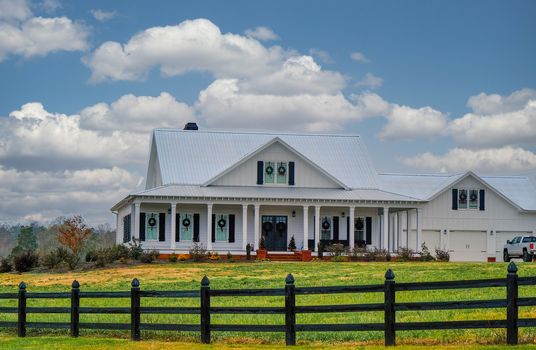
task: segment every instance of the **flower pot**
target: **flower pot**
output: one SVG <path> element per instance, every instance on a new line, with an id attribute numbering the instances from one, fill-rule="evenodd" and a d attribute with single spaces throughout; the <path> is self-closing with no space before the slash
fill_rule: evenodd
<path id="1" fill-rule="evenodd" d="M 267 257 L 267 250 L 265 249 L 258 249 L 256 252 L 256 258 L 259 260 L 266 259 Z"/>
<path id="2" fill-rule="evenodd" d="M 301 250 L 301 255 L 302 261 L 307 262 L 312 260 L 311 250 L 303 250 L 302 252 Z"/>

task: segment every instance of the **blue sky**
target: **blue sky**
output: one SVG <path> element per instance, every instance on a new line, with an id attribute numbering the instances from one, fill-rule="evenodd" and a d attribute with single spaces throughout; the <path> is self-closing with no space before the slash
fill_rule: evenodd
<path id="1" fill-rule="evenodd" d="M 151 127 L 183 126 L 185 120 L 196 120 L 203 128 L 260 128 L 287 131 L 335 132 L 360 134 L 365 140 L 378 170 L 390 172 L 455 172 L 470 170 L 488 173 L 533 173 L 536 169 L 536 20 L 535 1 L 266 1 L 262 2 L 240 1 L 12 1 L 0 0 L 0 178 L 7 184 L 5 196 L 10 202 L 28 198 L 52 203 L 46 213 L 31 205 L 0 206 L 0 221 L 48 219 L 82 208 L 81 198 L 92 193 L 106 202 L 90 204 L 87 215 L 94 220 L 108 220 L 108 206 L 141 183 L 147 154 L 147 138 Z M 63 205 L 56 199 L 57 193 L 42 188 L 62 183 L 70 199 Z M 120 51 L 105 51 L 106 42 L 113 42 Z M 273 110 L 258 112 L 263 105 L 273 106 Z M 158 28 L 158 36 L 150 38 L 151 28 Z M 198 41 L 196 45 L 188 44 L 187 36 Z M 324 101 L 325 111 L 313 103 Z"/>

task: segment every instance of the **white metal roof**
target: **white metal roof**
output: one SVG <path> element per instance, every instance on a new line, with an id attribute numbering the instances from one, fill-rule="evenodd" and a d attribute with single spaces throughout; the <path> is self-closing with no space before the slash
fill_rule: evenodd
<path id="1" fill-rule="evenodd" d="M 257 150 L 271 140 L 278 137 L 295 150 L 327 172 L 349 188 L 378 188 L 377 175 L 376 171 L 365 147 L 359 136 L 351 135 L 305 134 L 294 134 L 259 132 L 246 132 L 196 131 L 172 129 L 155 129 L 154 136 L 162 178 L 162 184 L 201 185 Z"/>
<path id="2" fill-rule="evenodd" d="M 414 202 L 421 202 L 421 200 L 376 189 L 357 189 L 353 190 L 335 189 L 290 188 L 286 187 L 250 187 L 228 186 L 207 186 L 207 187 L 192 185 L 165 185 L 159 187 L 138 192 L 131 194 L 133 196 L 180 197 L 242 198 L 279 199 L 331 200 L 395 201 Z"/>

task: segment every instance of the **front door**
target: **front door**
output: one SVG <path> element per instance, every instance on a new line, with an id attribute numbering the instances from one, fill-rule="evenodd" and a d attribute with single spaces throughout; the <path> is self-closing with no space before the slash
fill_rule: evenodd
<path id="1" fill-rule="evenodd" d="M 262 234 L 265 240 L 266 249 L 269 251 L 287 251 L 287 236 L 288 216 L 262 216 Z"/>

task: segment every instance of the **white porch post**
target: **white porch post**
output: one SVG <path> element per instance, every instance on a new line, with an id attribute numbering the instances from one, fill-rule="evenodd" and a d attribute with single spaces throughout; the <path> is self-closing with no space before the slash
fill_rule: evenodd
<path id="1" fill-rule="evenodd" d="M 141 203 L 135 203 L 134 206 L 134 213 L 133 217 L 134 217 L 133 231 L 131 235 L 133 241 L 136 237 L 138 240 L 140 236 L 139 232 L 140 228 L 140 223 L 139 225 L 140 219 L 140 213 Z"/>
<path id="2" fill-rule="evenodd" d="M 422 209 L 417 207 L 416 212 L 416 228 L 417 230 L 416 235 L 417 251 L 419 252 L 421 251 L 422 233 Z"/>
<path id="3" fill-rule="evenodd" d="M 383 211 L 383 222 L 382 226 L 383 234 L 382 248 L 388 250 L 389 250 L 389 208 L 384 206 Z"/>
<path id="4" fill-rule="evenodd" d="M 260 241 L 260 205 L 255 203 L 254 208 L 254 235 L 255 239 L 254 246 L 255 249 L 259 249 Z"/>
<path id="5" fill-rule="evenodd" d="M 177 203 L 173 202 L 171 204 L 170 202 L 171 210 L 171 218 L 170 223 L 171 221 L 170 240 L 170 247 L 172 250 L 176 249 L 176 238 L 175 240 L 176 234 L 176 207 Z"/>
<path id="6" fill-rule="evenodd" d="M 349 210 L 349 223 L 350 223 L 348 227 L 349 228 L 349 232 L 347 233 L 349 242 L 349 245 L 350 249 L 353 249 L 355 245 L 354 229 L 355 215 L 355 207 L 350 205 Z"/>
<path id="7" fill-rule="evenodd" d="M 309 207 L 307 206 L 303 206 L 303 246 L 302 250 L 308 250 L 308 231 L 309 233 L 308 225 L 308 221 Z"/>
<path id="8" fill-rule="evenodd" d="M 212 214 L 213 204 L 208 202 L 207 207 L 207 250 L 210 251 L 212 250 Z"/>
<path id="9" fill-rule="evenodd" d="M 242 241 L 242 250 L 246 251 L 247 239 L 247 214 L 248 206 L 249 205 L 245 204 L 243 205 L 242 206 L 242 236 L 243 234 Z"/>
<path id="10" fill-rule="evenodd" d="M 317 251 L 318 253 L 318 245 L 320 241 L 320 211 L 321 207 L 319 206 L 315 206 L 315 217 L 314 236 L 315 242 L 314 251 Z"/>
<path id="11" fill-rule="evenodd" d="M 398 212 L 395 212 L 393 216 L 393 249 L 392 247 L 393 251 L 394 252 L 398 251 L 398 243 L 399 223 L 399 219 Z"/>
<path id="12" fill-rule="evenodd" d="M 119 212 L 115 212 L 116 218 L 116 244 L 122 244 L 123 242 L 123 235 L 124 229 L 123 227 L 121 231 L 120 228 L 120 219 Z"/>

